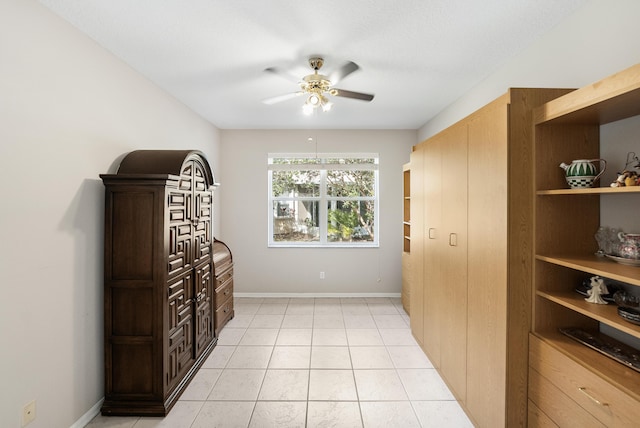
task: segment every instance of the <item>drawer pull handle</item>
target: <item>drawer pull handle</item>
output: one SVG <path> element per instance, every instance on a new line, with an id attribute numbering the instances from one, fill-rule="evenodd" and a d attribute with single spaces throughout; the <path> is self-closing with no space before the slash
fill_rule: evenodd
<path id="1" fill-rule="evenodd" d="M 608 407 L 609 405 L 608 403 L 604 403 L 600 401 L 587 392 L 586 388 L 584 387 L 580 387 L 577 389 L 589 398 L 589 399 L 598 405 L 605 407 Z"/>

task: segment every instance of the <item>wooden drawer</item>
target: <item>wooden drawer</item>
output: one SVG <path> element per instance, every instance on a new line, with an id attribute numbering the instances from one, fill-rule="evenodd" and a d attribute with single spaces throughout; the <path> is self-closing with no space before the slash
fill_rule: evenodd
<path id="1" fill-rule="evenodd" d="M 559 428 L 557 424 L 555 423 L 544 413 L 530 400 L 528 402 L 528 428 Z"/>
<path id="2" fill-rule="evenodd" d="M 233 305 L 233 299 L 231 298 L 222 303 L 219 308 L 216 309 L 215 314 L 215 330 L 217 335 L 225 324 L 232 318 L 234 314 Z"/>
<path id="3" fill-rule="evenodd" d="M 544 377 L 535 370 L 531 368 L 529 370 L 529 399 L 542 411 L 544 415 L 551 419 L 557 426 L 564 427 L 574 426 L 584 428 L 602 428 L 605 426 L 593 416 L 565 394 Z M 541 426 L 534 423 L 530 420 L 530 427 Z"/>
<path id="4" fill-rule="evenodd" d="M 233 270 L 234 269 L 230 268 L 226 270 L 219 273 L 217 271 L 215 276 L 216 280 L 216 289 L 222 286 L 233 278 Z"/>
<path id="5" fill-rule="evenodd" d="M 566 355 L 534 335 L 530 335 L 530 367 L 541 376 L 607 427 L 626 427 L 637 426 L 640 419 L 640 403 L 632 397 L 594 372 L 570 358 Z M 541 410 L 549 415 L 551 411 L 538 402 L 539 398 L 531 396 L 532 387 L 543 388 L 549 388 L 548 385 L 535 384 L 530 386 L 530 398 L 539 406 Z M 529 379 L 531 383 L 536 381 L 536 375 Z"/>
<path id="6" fill-rule="evenodd" d="M 216 309 L 220 308 L 222 304 L 233 296 L 233 281 L 230 279 L 225 283 L 221 286 L 216 288 L 215 293 L 215 307 Z"/>

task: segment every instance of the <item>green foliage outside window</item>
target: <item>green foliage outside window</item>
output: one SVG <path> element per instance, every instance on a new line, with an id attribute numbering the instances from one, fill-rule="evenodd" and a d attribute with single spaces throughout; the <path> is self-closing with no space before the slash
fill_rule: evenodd
<path id="1" fill-rule="evenodd" d="M 271 158 L 271 184 L 270 200 L 274 208 L 272 241 L 282 243 L 298 243 L 302 242 L 319 244 L 326 243 L 378 243 L 375 234 L 377 171 L 377 159 L 373 157 L 344 157 L 311 158 L 293 157 L 291 158 Z M 326 224 L 320 224 L 320 218 L 325 218 Z"/>

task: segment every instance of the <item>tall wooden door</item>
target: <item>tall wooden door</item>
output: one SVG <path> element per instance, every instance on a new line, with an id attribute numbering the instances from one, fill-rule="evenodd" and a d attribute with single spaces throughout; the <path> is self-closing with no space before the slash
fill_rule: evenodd
<path id="1" fill-rule="evenodd" d="M 508 125 L 508 104 L 504 101 L 486 106 L 469 124 L 469 181 L 468 210 L 469 214 L 468 265 L 469 280 L 468 291 L 468 334 L 467 365 L 468 377 L 466 405 L 480 426 L 499 427 L 505 424 L 505 399 L 507 343 L 507 263 L 508 217 L 507 197 L 508 183 L 507 135 Z"/>
<path id="2" fill-rule="evenodd" d="M 169 240 L 168 263 L 169 274 L 168 289 L 169 320 L 168 327 L 168 357 L 166 369 L 167 388 L 170 390 L 177 385 L 193 363 L 213 340 L 213 286 L 211 274 L 211 213 L 212 195 L 206 183 L 204 167 L 196 160 L 185 162 L 176 187 L 168 190 L 168 230 Z"/>
<path id="3" fill-rule="evenodd" d="M 189 219 L 193 228 L 194 264 L 195 288 L 194 293 L 195 315 L 195 357 L 197 358 L 212 340 L 214 335 L 214 288 L 211 265 L 212 261 L 212 192 L 208 190 L 204 167 L 196 160 L 192 160 L 185 167 L 183 175 L 189 178 L 192 184 L 193 211 Z"/>
<path id="4" fill-rule="evenodd" d="M 411 223 L 411 248 L 410 257 L 411 279 L 410 302 L 410 323 L 412 334 L 421 346 L 424 342 L 424 333 L 423 282 L 424 278 L 423 265 L 424 243 L 424 178 L 425 174 L 424 165 L 424 148 L 419 148 L 410 154 L 411 175 L 410 176 L 410 201 Z"/>
<path id="5" fill-rule="evenodd" d="M 423 259 L 424 267 L 424 349 L 435 368 L 440 366 L 442 324 L 441 319 L 443 313 L 442 296 L 444 286 L 441 273 L 441 244 L 445 238 L 445 234 L 442 228 L 442 157 L 441 153 L 442 140 L 436 137 L 424 147 L 424 192 L 425 196 L 424 209 L 424 229 L 425 233 L 424 244 L 424 255 Z"/>
<path id="6" fill-rule="evenodd" d="M 467 307 L 467 170 L 467 124 L 460 124 L 450 127 L 441 143 L 442 163 L 442 220 L 444 236 L 440 241 L 441 255 L 442 306 L 441 327 L 441 371 L 459 400 L 464 401 L 466 396 Z"/>

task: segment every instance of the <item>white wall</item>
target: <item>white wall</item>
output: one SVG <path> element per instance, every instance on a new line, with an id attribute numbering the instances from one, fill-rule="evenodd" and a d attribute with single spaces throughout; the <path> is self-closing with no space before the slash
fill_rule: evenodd
<path id="1" fill-rule="evenodd" d="M 222 162 L 225 167 L 221 176 L 222 229 L 219 238 L 229 245 L 234 255 L 234 291 L 241 293 L 277 293 L 344 294 L 401 293 L 402 214 L 403 182 L 402 165 L 409 161 L 409 154 L 417 136 L 415 131 L 257 131 L 223 130 L 222 135 Z M 319 153 L 354 152 L 374 152 L 379 154 L 380 200 L 380 248 L 267 248 L 269 211 L 267 200 L 267 153 L 315 153 L 315 144 L 307 142 L 309 135 L 317 139 Z M 325 280 L 319 279 L 319 271 L 325 271 Z"/>
<path id="2" fill-rule="evenodd" d="M 22 406 L 37 399 L 37 418 L 28 428 L 70 427 L 103 398 L 103 339 L 102 280 L 104 188 L 98 174 L 115 171 L 114 160 L 129 151 L 142 148 L 192 148 L 204 151 L 218 174 L 219 131 L 33 0 L 1 0 L 0 6 L 0 165 L 3 193 L 0 215 L 0 258 L 3 292 L 0 301 L 0 427 L 19 428 Z"/>
<path id="3" fill-rule="evenodd" d="M 496 71 L 477 86 L 429 121 L 420 129 L 418 134 L 421 141 L 449 126 L 507 91 L 508 87 L 529 87 L 578 88 L 599 80 L 640 62 L 640 0 L 592 0 L 583 7 L 518 55 L 502 65 L 496 67 Z"/>
<path id="4" fill-rule="evenodd" d="M 449 126 L 505 92 L 510 87 L 550 87 L 579 88 L 600 80 L 640 62 L 640 0 L 592 0 L 579 10 L 516 57 L 499 67 L 496 72 L 424 125 L 418 132 L 421 141 Z M 640 155 L 640 140 L 637 136 L 640 123 L 636 118 L 601 127 L 601 156 L 608 160 L 608 169 L 601 182 L 607 184 L 616 179 L 616 172 L 623 169 L 627 152 L 633 151 Z M 618 197 L 604 196 L 601 208 L 601 225 L 625 228 L 623 230 L 640 232 L 635 219 L 625 215 L 640 203 L 632 196 Z"/>

